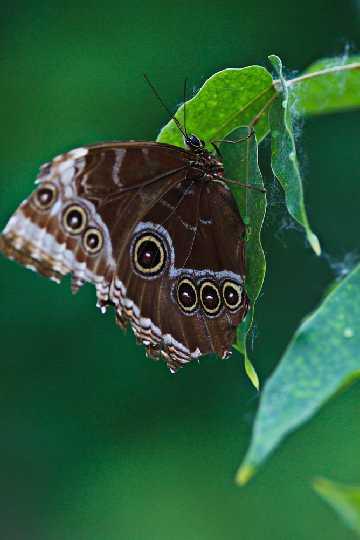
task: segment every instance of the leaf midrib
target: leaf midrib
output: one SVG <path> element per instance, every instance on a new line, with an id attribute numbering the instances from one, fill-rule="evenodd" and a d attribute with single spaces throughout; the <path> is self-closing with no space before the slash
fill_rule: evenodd
<path id="1" fill-rule="evenodd" d="M 215 132 L 214 137 L 216 137 L 217 133 L 221 133 L 226 127 L 226 126 L 230 124 L 229 131 L 233 130 L 233 126 L 231 126 L 232 123 L 235 118 L 248 109 L 261 98 L 265 95 L 271 90 L 275 91 L 273 83 L 271 83 L 271 85 L 246 104 L 247 105 L 241 108 L 228 118 L 226 122 Z"/>

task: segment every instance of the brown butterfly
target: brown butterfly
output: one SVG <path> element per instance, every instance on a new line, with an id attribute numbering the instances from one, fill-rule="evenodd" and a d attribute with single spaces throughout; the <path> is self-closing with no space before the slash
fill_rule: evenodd
<path id="1" fill-rule="evenodd" d="M 115 306 L 117 323 L 123 328 L 130 324 L 138 341 L 144 344 L 148 355 L 153 358 L 163 358 L 172 371 L 206 353 L 215 353 L 224 358 L 229 355 L 237 327 L 249 310 L 249 301 L 244 289 L 245 271 L 245 227 L 225 179 L 221 161 L 206 150 L 204 143 L 197 137 L 183 131 L 187 149 L 155 142 L 113 142 L 78 148 L 57 157 L 41 167 L 35 191 L 19 206 L 0 236 L 0 250 L 7 256 L 57 282 L 70 273 L 72 277 L 72 291 L 76 292 L 86 281 L 95 284 L 98 305 L 104 312 L 109 304 Z"/>

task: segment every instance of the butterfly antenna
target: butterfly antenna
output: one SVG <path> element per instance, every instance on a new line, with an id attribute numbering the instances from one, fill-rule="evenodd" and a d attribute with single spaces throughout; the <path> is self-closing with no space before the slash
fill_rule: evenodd
<path id="1" fill-rule="evenodd" d="M 187 137 L 186 120 L 186 109 L 187 91 L 187 79 L 186 77 L 184 81 L 183 96 L 183 124 L 186 135 Z"/>
<path id="2" fill-rule="evenodd" d="M 152 90 L 154 94 L 160 103 L 174 121 L 177 127 L 184 137 L 186 137 L 186 130 L 184 130 L 178 119 L 173 115 L 168 107 L 161 97 L 157 90 L 146 74 L 144 74 L 144 78 Z"/>

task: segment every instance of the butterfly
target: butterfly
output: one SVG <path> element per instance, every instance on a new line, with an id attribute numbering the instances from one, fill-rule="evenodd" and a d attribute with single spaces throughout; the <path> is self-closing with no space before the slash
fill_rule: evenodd
<path id="1" fill-rule="evenodd" d="M 222 160 L 208 151 L 204 142 L 194 135 L 190 135 L 177 124 L 184 135 L 186 148 L 155 142 L 111 142 L 81 147 L 58 156 L 41 167 L 33 193 L 17 208 L 0 236 L 0 251 L 9 258 L 57 282 L 71 273 L 71 288 L 74 293 L 87 281 L 95 286 L 98 306 L 104 312 L 109 305 L 114 306 L 118 325 L 124 329 L 130 325 L 139 343 L 143 344 L 149 357 L 164 360 L 172 372 L 207 353 L 215 353 L 222 358 L 228 357 L 239 325 L 249 310 L 249 300 L 245 290 L 245 227 L 225 178 Z"/>

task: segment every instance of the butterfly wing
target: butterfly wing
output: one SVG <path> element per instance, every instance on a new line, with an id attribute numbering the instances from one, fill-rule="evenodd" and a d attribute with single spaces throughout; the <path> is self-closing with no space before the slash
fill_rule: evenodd
<path id="1" fill-rule="evenodd" d="M 244 288 L 245 263 L 244 258 L 244 236 L 245 228 L 231 193 L 221 182 L 201 182 L 190 177 L 173 188 L 137 222 L 127 245 L 123 245 L 123 251 L 111 297 L 116 305 L 119 321 L 129 320 L 139 341 L 145 344 L 150 355 L 157 357 L 160 353 L 173 371 L 201 355 L 213 352 L 224 358 L 229 354 L 235 337 L 236 327 L 246 315 L 249 303 Z"/>
<path id="2" fill-rule="evenodd" d="M 172 146 L 155 143 L 107 143 L 74 150 L 58 157 L 41 168 L 37 188 L 19 207 L 0 236 L 0 249 L 8 256 L 58 282 L 67 274 L 72 273 L 72 287 L 75 292 L 87 280 L 95 285 L 99 305 L 104 309 L 109 302 L 115 305 L 118 323 L 125 327 L 129 321 L 137 338 L 145 345 L 150 356 L 163 357 L 172 370 L 210 351 L 226 357 L 234 339 L 236 326 L 246 314 L 248 303 L 243 287 L 244 275 L 244 226 L 230 192 L 221 182 L 199 181 L 199 170 L 192 170 L 191 153 Z"/>
<path id="3" fill-rule="evenodd" d="M 41 167 L 37 180 L 38 187 L 20 206 L 11 218 L 0 237 L 0 250 L 7 256 L 34 270 L 58 282 L 67 274 L 72 273 L 72 287 L 75 292 L 85 281 L 95 284 L 99 303 L 103 307 L 109 300 L 109 289 L 114 276 L 119 250 L 138 219 L 169 187 L 184 177 L 186 152 L 177 152 L 175 147 L 153 143 L 131 143 L 107 143 L 80 148 L 61 155 Z"/>

